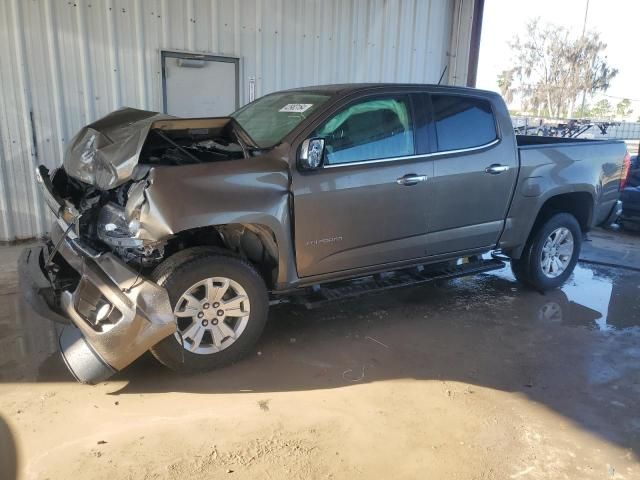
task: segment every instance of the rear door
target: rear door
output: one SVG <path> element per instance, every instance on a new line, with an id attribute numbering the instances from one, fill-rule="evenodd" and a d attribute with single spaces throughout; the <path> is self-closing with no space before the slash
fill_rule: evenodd
<path id="1" fill-rule="evenodd" d="M 320 169 L 309 172 L 293 171 L 293 179 L 296 258 L 299 277 L 304 277 L 368 267 L 426 256 L 426 226 L 425 207 L 428 178 L 433 174 L 433 164 L 426 156 L 415 155 L 414 115 L 409 94 L 362 96 L 331 112 L 307 138 L 325 138 L 325 151 L 324 164 Z"/>
<path id="2" fill-rule="evenodd" d="M 502 144 L 497 121 L 490 101 L 486 98 L 463 94 L 433 93 L 427 96 L 431 103 L 433 121 L 431 125 L 436 139 L 436 152 L 433 156 L 434 162 L 434 178 L 429 183 L 430 193 L 434 199 L 429 208 L 428 229 L 428 247 L 430 256 L 494 246 L 501 233 L 517 177 L 517 156 L 513 146 Z"/>

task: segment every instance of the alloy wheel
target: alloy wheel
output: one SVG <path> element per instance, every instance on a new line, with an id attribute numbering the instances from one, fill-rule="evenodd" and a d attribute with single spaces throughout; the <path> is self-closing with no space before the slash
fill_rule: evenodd
<path id="1" fill-rule="evenodd" d="M 574 253 L 574 240 L 571 231 L 565 227 L 559 227 L 552 232 L 547 238 L 543 246 L 540 260 L 540 264 L 543 274 L 549 278 L 555 278 L 564 273 L 570 263 Z"/>
<path id="2" fill-rule="evenodd" d="M 246 327 L 250 317 L 250 300 L 245 290 L 237 281 L 224 277 L 211 277 L 198 282 L 185 291 L 176 303 L 174 310 L 177 324 L 176 339 L 189 352 L 202 355 L 217 353 L 229 347 L 238 339 Z"/>

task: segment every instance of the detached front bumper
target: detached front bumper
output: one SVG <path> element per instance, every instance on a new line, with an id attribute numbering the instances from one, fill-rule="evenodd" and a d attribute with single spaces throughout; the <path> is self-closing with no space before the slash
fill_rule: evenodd
<path id="1" fill-rule="evenodd" d="M 45 265 L 49 255 L 49 246 L 45 245 L 25 249 L 19 260 L 20 284 L 25 298 L 39 314 L 52 320 L 69 323 L 60 334 L 60 349 L 66 364 L 77 380 L 83 383 L 98 383 L 127 366 L 158 342 L 176 331 L 176 325 L 167 291 L 155 283 L 142 277 L 112 253 L 97 253 L 86 247 L 76 238 L 65 236 L 62 220 L 57 220 L 52 227 L 51 240 L 54 245 L 60 242 L 60 248 L 52 261 L 53 269 Z M 76 271 L 79 277 L 72 287 L 65 287 L 63 282 L 57 282 L 56 273 L 70 268 Z"/>

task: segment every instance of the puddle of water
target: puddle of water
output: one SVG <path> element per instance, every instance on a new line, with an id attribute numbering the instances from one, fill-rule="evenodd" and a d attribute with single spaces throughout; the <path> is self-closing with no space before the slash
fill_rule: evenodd
<path id="1" fill-rule="evenodd" d="M 607 324 L 609 306 L 612 300 L 614 281 L 612 278 L 596 274 L 592 269 L 577 265 L 568 283 L 563 286 L 561 290 L 566 294 L 569 300 L 599 312 L 601 316 L 595 320 L 595 324 L 598 329 L 602 331 L 611 331 L 615 326 Z"/>
<path id="2" fill-rule="evenodd" d="M 500 270 L 479 276 L 462 278 L 438 284 L 398 290 L 357 300 L 359 317 L 375 317 L 377 309 L 390 307 L 413 308 L 418 319 L 432 312 L 446 312 L 442 318 L 448 325 L 464 317 L 461 313 L 471 312 L 474 325 L 480 328 L 498 325 L 504 322 L 529 324 L 533 322 L 543 328 L 554 325 L 587 328 L 612 335 L 623 333 L 622 338 L 633 329 L 633 338 L 640 336 L 639 274 L 635 272 L 583 265 L 577 266 L 573 275 L 562 289 L 551 291 L 542 295 L 515 282 L 508 266 Z M 70 377 L 57 353 L 57 338 L 54 324 L 38 316 L 24 303 L 19 294 L 0 295 L 0 381 L 26 381 L 45 378 L 69 381 Z M 324 322 L 329 321 L 342 306 L 337 305 L 312 313 L 302 313 L 306 320 L 316 317 Z M 282 306 L 282 313 L 273 313 L 281 317 L 302 315 L 292 311 L 293 307 Z M 317 327 L 307 325 L 307 335 L 318 335 Z M 594 367 L 594 371 L 604 372 L 606 368 Z M 347 303 L 343 306 L 348 309 L 353 303 Z M 349 323 L 348 318 L 338 324 Z M 627 356 L 637 358 L 637 354 Z"/>
<path id="3" fill-rule="evenodd" d="M 604 267 L 593 267 L 582 264 L 578 264 L 569 280 L 561 289 L 545 293 L 542 298 L 536 317 L 541 321 L 574 325 L 583 325 L 604 332 L 618 331 L 640 326 L 640 311 L 637 300 L 640 275 L 631 271 L 625 271 Z M 515 281 L 509 267 L 488 275 Z"/>

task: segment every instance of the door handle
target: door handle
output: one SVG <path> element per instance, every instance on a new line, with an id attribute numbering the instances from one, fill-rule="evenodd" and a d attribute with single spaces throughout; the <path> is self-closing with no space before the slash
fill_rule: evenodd
<path id="1" fill-rule="evenodd" d="M 509 170 L 509 166 L 505 165 L 497 164 L 493 164 L 491 165 L 485 169 L 485 172 L 491 174 L 499 174 L 505 172 Z"/>
<path id="2" fill-rule="evenodd" d="M 412 186 L 418 183 L 426 181 L 428 178 L 426 175 L 408 174 L 398 178 L 396 181 L 397 184 L 405 186 Z"/>

